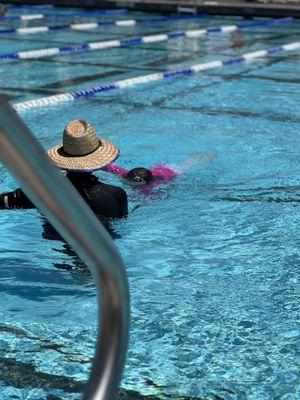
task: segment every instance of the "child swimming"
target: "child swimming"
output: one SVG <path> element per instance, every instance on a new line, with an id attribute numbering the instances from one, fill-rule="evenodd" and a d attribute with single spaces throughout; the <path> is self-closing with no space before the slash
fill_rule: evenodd
<path id="1" fill-rule="evenodd" d="M 115 174 L 129 181 L 135 182 L 148 183 L 146 184 L 154 183 L 159 184 L 163 182 L 170 181 L 179 174 L 176 171 L 170 167 L 163 165 L 159 164 L 152 167 L 152 168 L 148 169 L 144 167 L 136 167 L 130 170 L 124 168 L 114 164 L 110 164 L 106 166 L 101 170 Z"/>

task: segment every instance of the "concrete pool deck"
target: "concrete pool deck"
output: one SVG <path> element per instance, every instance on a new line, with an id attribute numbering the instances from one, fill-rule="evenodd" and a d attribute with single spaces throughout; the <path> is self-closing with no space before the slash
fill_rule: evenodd
<path id="1" fill-rule="evenodd" d="M 43 4 L 52 4 L 56 6 L 64 6 L 96 8 L 127 8 L 133 10 L 156 12 L 177 12 L 177 7 L 179 3 L 182 7 L 195 7 L 198 13 L 203 12 L 210 14 L 243 16 L 250 18 L 256 16 L 274 17 L 287 16 L 300 17 L 300 0 L 295 0 L 287 2 L 277 0 L 272 3 L 266 3 L 261 0 L 260 2 L 232 0 L 208 0 L 204 1 L 184 0 L 99 0 L 46 0 Z M 37 0 L 26 1 L 14 0 L 8 0 L 7 3 L 20 5 L 25 4 L 41 5 L 41 2 Z"/>

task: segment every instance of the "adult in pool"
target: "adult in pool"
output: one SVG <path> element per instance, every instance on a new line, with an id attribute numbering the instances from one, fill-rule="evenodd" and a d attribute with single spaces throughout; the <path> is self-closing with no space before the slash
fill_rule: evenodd
<path id="1" fill-rule="evenodd" d="M 74 186 L 96 215 L 101 219 L 121 218 L 127 216 L 128 212 L 127 196 L 125 191 L 122 188 L 102 183 L 92 172 L 100 169 L 113 162 L 119 156 L 119 150 L 115 145 L 104 139 L 100 139 L 96 134 L 94 130 L 88 122 L 84 120 L 76 120 L 71 122 L 65 127 L 63 135 L 63 144 L 50 149 L 48 152 L 50 159 L 61 169 L 67 172 L 66 176 Z M 30 209 L 35 207 L 20 188 L 12 192 L 7 192 L 0 195 L 0 209 Z"/>

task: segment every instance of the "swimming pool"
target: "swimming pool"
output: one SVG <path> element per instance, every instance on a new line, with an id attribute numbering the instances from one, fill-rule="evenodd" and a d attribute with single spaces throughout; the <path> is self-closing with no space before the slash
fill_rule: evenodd
<path id="1" fill-rule="evenodd" d="M 122 397 L 128 399 L 299 399 L 299 327 L 297 319 L 299 315 L 299 145 L 297 128 L 299 121 L 299 51 L 192 76 L 174 78 L 117 92 L 106 93 L 49 108 L 36 108 L 20 114 L 46 149 L 60 142 L 64 126 L 70 119 L 87 118 L 98 132 L 118 145 L 121 150 L 120 164 L 126 167 L 163 163 L 183 168 L 185 172 L 169 183 L 156 188 L 146 197 L 115 177 L 101 173 L 102 180 L 122 185 L 128 192 L 131 212 L 128 219 L 114 222 L 115 242 L 124 259 L 130 283 L 132 310 L 130 345 L 122 386 Z M 96 311 L 95 290 L 90 277 L 62 242 L 44 239 L 41 217 L 34 211 L 1 212 L 0 282 L 2 294 L 0 394 L 3 399 L 79 399 L 93 357 L 96 329 Z M 222 35 L 212 35 L 196 40 L 177 39 L 172 41 L 88 53 L 81 53 L 31 61 L 1 60 L 1 92 L 7 94 L 13 103 L 93 86 L 130 77 L 239 55 L 243 53 L 296 41 L 300 25 L 296 22 L 288 26 L 262 28 Z M 8 52 L 100 40 L 241 22 L 237 19 L 211 17 L 202 20 L 129 27 L 109 27 L 87 32 L 60 32 L 23 36 L 6 36 L 1 40 L 0 52 Z M 15 188 L 16 184 L 2 166 L 0 191 Z M 130 13 L 116 18 L 150 18 L 146 14 Z M 2 23 L 7 26 L 21 26 L 15 23 Z M 36 21 L 29 26 L 45 25 Z"/>

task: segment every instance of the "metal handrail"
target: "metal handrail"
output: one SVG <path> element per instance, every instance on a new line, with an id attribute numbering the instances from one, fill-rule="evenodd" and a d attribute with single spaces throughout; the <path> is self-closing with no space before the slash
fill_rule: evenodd
<path id="1" fill-rule="evenodd" d="M 109 235 L 70 182 L 58 170 L 49 160 L 45 152 L 26 126 L 4 99 L 0 96 L 0 159 L 20 182 L 25 193 L 60 234 L 74 249 L 90 270 L 95 280 L 98 291 L 98 311 L 99 321 L 98 338 L 95 357 L 88 383 L 83 398 L 87 400 L 115 400 L 124 365 L 128 341 L 129 319 L 129 296 L 127 280 L 122 260 Z"/>

